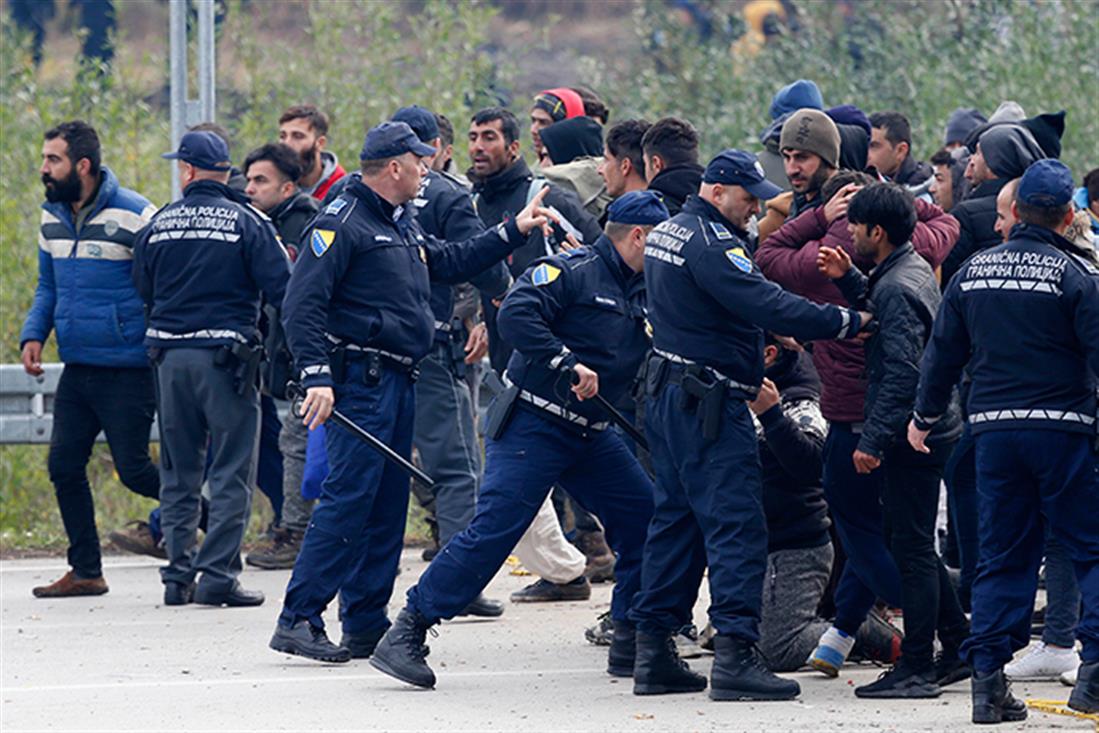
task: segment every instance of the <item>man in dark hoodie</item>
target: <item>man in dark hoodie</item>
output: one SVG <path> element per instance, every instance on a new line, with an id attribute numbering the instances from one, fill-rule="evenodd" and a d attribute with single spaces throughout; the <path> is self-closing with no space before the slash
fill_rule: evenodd
<path id="1" fill-rule="evenodd" d="M 702 180 L 703 168 L 698 162 L 699 148 L 698 134 L 691 124 L 685 120 L 672 117 L 667 117 L 657 121 L 646 132 L 642 140 L 643 157 L 649 189 L 662 195 L 665 204 L 672 216 L 677 214 L 688 197 L 696 193 Z"/>
<path id="2" fill-rule="evenodd" d="M 1046 156 L 1030 132 L 1020 124 L 992 124 L 978 139 L 966 171 L 966 176 L 974 187 L 968 198 L 954 206 L 950 213 L 959 221 L 960 232 L 957 242 L 943 263 L 941 282 L 944 289 L 963 263 L 974 253 L 1000 243 L 1001 237 L 994 227 L 996 219 L 996 198 L 1001 188 L 1010 180 L 1020 177 L 1030 164 Z"/>
<path id="3" fill-rule="evenodd" d="M 845 104 L 830 108 L 825 112 L 835 123 L 840 136 L 841 145 L 838 166 L 841 169 L 861 171 L 866 169 L 872 128 L 869 117 L 855 105 Z"/>
<path id="4" fill-rule="evenodd" d="M 541 173 L 548 181 L 576 194 L 586 210 L 597 219 L 602 217 L 612 198 L 607 191 L 604 179 L 599 170 L 603 161 L 603 128 L 594 118 L 582 116 L 557 122 L 541 130 L 540 137 L 547 156 L 542 161 Z"/>

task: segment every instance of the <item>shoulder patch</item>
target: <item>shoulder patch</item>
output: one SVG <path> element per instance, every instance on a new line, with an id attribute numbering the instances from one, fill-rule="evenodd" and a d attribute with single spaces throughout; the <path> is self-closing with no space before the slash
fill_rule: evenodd
<path id="1" fill-rule="evenodd" d="M 560 269 L 547 263 L 543 263 L 536 268 L 531 275 L 532 283 L 536 286 L 543 286 L 552 283 L 558 278 L 561 273 Z"/>
<path id="2" fill-rule="evenodd" d="M 347 201 L 341 197 L 336 197 L 325 209 L 323 214 L 332 215 L 336 215 L 347 205 Z"/>
<path id="3" fill-rule="evenodd" d="M 716 237 L 720 240 L 729 240 L 733 239 L 733 234 L 721 222 L 711 221 L 709 225 Z"/>
<path id="4" fill-rule="evenodd" d="M 740 270 L 746 273 L 750 273 L 753 268 L 752 262 L 743 249 L 739 247 L 736 247 L 725 250 L 725 254 L 731 263 Z"/>
<path id="5" fill-rule="evenodd" d="M 326 253 L 334 241 L 335 235 L 335 231 L 329 230 L 315 229 L 311 236 L 311 248 L 315 256 L 319 258 Z"/>

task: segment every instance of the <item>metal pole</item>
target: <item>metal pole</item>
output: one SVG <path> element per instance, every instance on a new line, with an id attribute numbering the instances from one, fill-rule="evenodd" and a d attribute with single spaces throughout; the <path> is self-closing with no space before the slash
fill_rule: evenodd
<path id="1" fill-rule="evenodd" d="M 196 0 L 198 19 L 198 71 L 200 122 L 214 122 L 216 111 L 215 79 L 216 73 L 215 56 L 216 52 L 215 33 L 215 13 L 214 0 Z"/>
<path id="2" fill-rule="evenodd" d="M 171 126 L 171 149 L 175 150 L 187 126 L 186 116 L 187 100 L 187 20 L 188 0 L 170 0 L 170 104 Z M 170 161 L 171 196 L 173 201 L 180 199 L 181 193 L 175 161 Z"/>

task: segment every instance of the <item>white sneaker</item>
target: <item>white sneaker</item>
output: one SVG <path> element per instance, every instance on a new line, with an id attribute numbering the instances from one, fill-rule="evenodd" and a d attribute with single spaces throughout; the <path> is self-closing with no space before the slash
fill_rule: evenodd
<path id="1" fill-rule="evenodd" d="M 1030 651 L 1020 658 L 1005 666 L 1004 671 L 1005 675 L 1014 680 L 1057 680 L 1061 674 L 1075 671 L 1081 662 L 1075 649 L 1066 649 L 1047 645 L 1043 642 L 1038 642 Z"/>
<path id="2" fill-rule="evenodd" d="M 1059 677 L 1060 682 L 1064 685 L 1070 687 L 1076 687 L 1078 667 L 1066 672 L 1062 673 Z"/>
<path id="3" fill-rule="evenodd" d="M 691 659 L 700 657 L 707 653 L 699 646 L 699 633 L 695 624 L 689 624 L 680 628 L 673 637 L 677 648 L 677 653 L 681 659 Z"/>

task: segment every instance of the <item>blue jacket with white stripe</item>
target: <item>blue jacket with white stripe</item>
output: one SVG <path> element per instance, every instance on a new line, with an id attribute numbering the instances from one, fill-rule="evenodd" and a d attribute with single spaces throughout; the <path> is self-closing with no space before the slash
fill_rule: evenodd
<path id="1" fill-rule="evenodd" d="M 289 275 L 289 258 L 268 218 L 249 204 L 247 198 L 215 180 L 197 180 L 185 187 L 182 198 L 159 211 L 138 237 L 134 247 L 134 280 L 143 299 L 149 306 L 149 321 L 145 339 L 147 346 L 163 348 L 183 347 L 204 348 L 237 342 L 254 343 L 262 293 L 270 304 L 281 305 Z"/>
<path id="2" fill-rule="evenodd" d="M 1096 375 L 1099 371 L 1099 269 L 1072 251 L 1072 245 L 1050 229 L 1018 223 L 1005 244 L 976 253 L 961 266 L 946 291 L 921 363 L 921 376 L 915 408 L 917 427 L 926 428 L 934 424 L 948 408 L 951 392 L 968 362 L 970 378 L 966 411 L 974 433 L 999 429 L 1049 429 L 1094 434 L 1096 429 Z"/>
<path id="3" fill-rule="evenodd" d="M 142 304 L 131 278 L 133 243 L 138 232 L 147 224 L 156 209 L 148 200 L 131 190 L 121 187 L 114 173 L 103 165 L 100 185 L 91 210 L 77 232 L 71 207 L 65 202 L 43 202 L 39 239 L 39 278 L 33 301 L 20 335 L 20 347 L 28 341 L 44 342 L 55 329 L 61 359 L 66 363 L 111 367 L 143 367 L 149 364 L 142 342 L 145 325 Z"/>

